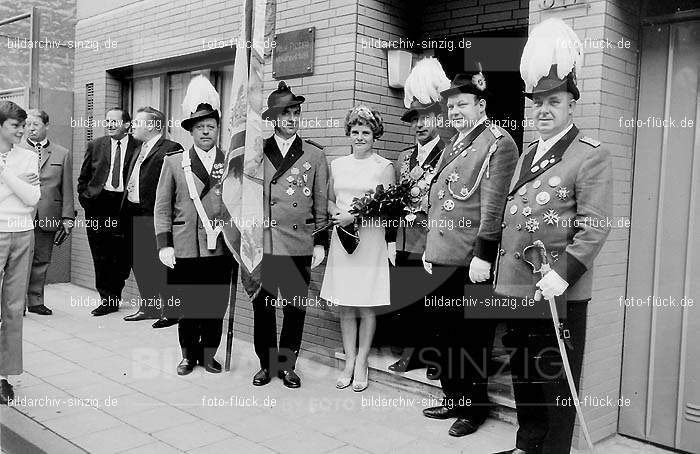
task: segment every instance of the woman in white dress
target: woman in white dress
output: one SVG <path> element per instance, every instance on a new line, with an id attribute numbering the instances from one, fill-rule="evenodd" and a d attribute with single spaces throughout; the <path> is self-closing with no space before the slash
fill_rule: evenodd
<path id="1" fill-rule="evenodd" d="M 389 261 L 394 263 L 396 251 L 395 242 L 386 243 L 384 227 L 360 220 L 358 229 L 359 245 L 351 254 L 347 252 L 338 237 L 337 227 L 347 227 L 356 220 L 350 212 L 353 198 L 360 197 L 380 184 L 386 187 L 395 183 L 395 174 L 390 161 L 373 152 L 373 142 L 383 134 L 382 116 L 363 105 L 354 108 L 347 114 L 345 122 L 346 134 L 350 139 L 353 154 L 332 160 L 329 184 L 329 211 L 335 225 L 332 234 L 327 265 L 320 296 L 339 307 L 342 338 L 346 358 L 345 367 L 336 384 L 336 388 L 343 389 L 353 383 L 353 390 L 359 392 L 368 387 L 368 358 L 376 325 L 376 318 L 373 307 L 390 305 L 389 284 Z"/>

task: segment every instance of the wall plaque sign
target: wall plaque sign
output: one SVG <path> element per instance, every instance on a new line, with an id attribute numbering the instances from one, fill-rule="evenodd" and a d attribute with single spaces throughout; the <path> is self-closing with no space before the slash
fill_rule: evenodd
<path id="1" fill-rule="evenodd" d="M 272 74 L 275 79 L 291 78 L 312 75 L 314 71 L 314 55 L 315 27 L 311 27 L 298 30 L 282 33 L 275 35 L 275 46 L 273 52 L 273 70 Z"/>

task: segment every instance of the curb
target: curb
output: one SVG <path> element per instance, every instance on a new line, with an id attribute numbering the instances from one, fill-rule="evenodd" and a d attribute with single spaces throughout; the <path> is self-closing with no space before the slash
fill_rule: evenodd
<path id="1" fill-rule="evenodd" d="M 2 405 L 0 409 L 0 451 L 7 454 L 84 454 L 88 452 L 60 436 L 40 423 L 25 415 L 15 408 Z"/>

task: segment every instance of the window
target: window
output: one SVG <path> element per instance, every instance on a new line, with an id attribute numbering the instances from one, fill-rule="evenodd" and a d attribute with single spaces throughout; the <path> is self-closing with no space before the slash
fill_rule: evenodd
<path id="1" fill-rule="evenodd" d="M 210 53 L 203 55 L 198 54 L 179 57 L 175 60 L 153 62 L 137 67 L 127 67 L 111 71 L 114 75 L 122 80 L 122 102 L 133 115 L 137 109 L 144 106 L 151 106 L 162 111 L 168 119 L 168 126 L 166 130 L 166 137 L 181 144 L 186 150 L 193 145 L 191 135 L 180 126 L 180 122 L 186 117 L 181 106 L 188 85 L 192 77 L 200 74 L 207 77 L 220 95 L 220 113 L 222 117 L 218 146 L 227 151 L 230 138 L 228 127 L 230 115 L 230 102 L 233 68 L 233 64 L 225 64 L 234 60 L 234 53 L 229 49 L 227 53 L 214 55 Z"/>

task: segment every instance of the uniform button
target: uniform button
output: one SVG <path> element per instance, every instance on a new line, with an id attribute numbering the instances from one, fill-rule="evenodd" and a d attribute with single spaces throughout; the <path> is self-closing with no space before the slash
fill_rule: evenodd
<path id="1" fill-rule="evenodd" d="M 439 230 L 439 234 L 442 235 L 444 235 L 444 231 L 443 230 Z"/>
<path id="2" fill-rule="evenodd" d="M 276 180 L 272 180 L 271 182 L 272 184 L 276 184 Z"/>
<path id="3" fill-rule="evenodd" d="M 274 206 L 276 203 L 276 201 L 271 201 L 270 204 L 272 206 Z"/>
<path id="4" fill-rule="evenodd" d="M 298 227 L 297 224 L 293 224 L 292 227 L 295 231 Z"/>
<path id="5" fill-rule="evenodd" d="M 293 202 L 293 207 L 297 207 L 298 203 L 297 202 Z"/>
<path id="6" fill-rule="evenodd" d="M 514 198 L 515 197 L 511 195 L 510 194 L 507 198 L 508 201 L 512 201 Z"/>
<path id="7" fill-rule="evenodd" d="M 514 254 L 514 258 L 516 259 L 520 259 L 521 255 L 519 252 L 515 252 Z"/>
<path id="8" fill-rule="evenodd" d="M 505 251 L 504 249 L 500 249 L 499 251 L 499 255 L 503 256 L 504 254 L 505 256 Z"/>
<path id="9" fill-rule="evenodd" d="M 504 230 L 506 227 L 506 223 L 502 222 L 501 226 Z"/>

